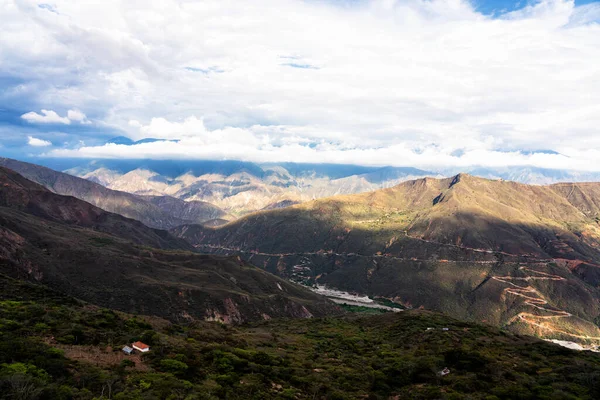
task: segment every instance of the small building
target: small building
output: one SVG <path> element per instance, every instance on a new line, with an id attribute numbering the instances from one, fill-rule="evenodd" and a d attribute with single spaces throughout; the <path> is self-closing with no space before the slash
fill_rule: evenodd
<path id="1" fill-rule="evenodd" d="M 130 355 L 132 354 L 134 349 L 133 348 L 128 346 L 124 346 L 122 349 L 123 353 L 127 354 L 125 355 Z"/>
<path id="2" fill-rule="evenodd" d="M 133 349 L 137 350 L 144 353 L 149 351 L 150 349 L 151 348 L 147 345 L 139 341 L 136 342 L 132 344 Z"/>

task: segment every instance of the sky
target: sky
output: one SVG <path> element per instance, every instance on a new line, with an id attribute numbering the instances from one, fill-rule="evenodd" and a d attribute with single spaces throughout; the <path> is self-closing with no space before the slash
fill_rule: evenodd
<path id="1" fill-rule="evenodd" d="M 250 0 L 105 0 L 71 1 L 0 0 L 0 156 L 66 158 L 226 159 L 260 162 L 296 162 L 407 166 L 424 168 L 528 166 L 600 172 L 600 2 L 549 0 L 535 2 L 496 0 Z M 135 141 L 150 137 L 158 140 L 132 144 L 109 139 L 121 136 Z"/>

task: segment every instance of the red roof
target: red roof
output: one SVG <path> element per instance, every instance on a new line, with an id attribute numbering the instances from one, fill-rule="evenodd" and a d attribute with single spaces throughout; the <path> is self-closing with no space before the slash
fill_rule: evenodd
<path id="1" fill-rule="evenodd" d="M 139 341 L 138 341 L 134 343 L 133 342 L 132 347 L 136 347 L 140 349 L 145 349 L 149 348 L 149 346 Z"/>

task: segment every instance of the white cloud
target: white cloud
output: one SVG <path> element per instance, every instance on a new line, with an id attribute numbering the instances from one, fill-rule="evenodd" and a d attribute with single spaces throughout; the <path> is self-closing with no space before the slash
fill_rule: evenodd
<path id="1" fill-rule="evenodd" d="M 62 117 L 57 113 L 55 111 L 42 109 L 40 114 L 32 111 L 21 115 L 21 118 L 31 123 L 52 124 L 62 124 L 69 125 L 73 122 L 77 122 L 83 124 L 89 124 L 91 123 L 87 118 L 85 114 L 78 110 L 69 109 L 66 116 Z"/>
<path id="2" fill-rule="evenodd" d="M 124 131 L 132 138 L 152 137 L 182 140 L 177 143 L 61 150 L 67 154 L 121 157 L 217 157 L 369 163 L 440 164 L 459 166 L 469 163 L 499 164 L 526 163 L 563 168 L 600 168 L 589 149 L 600 149 L 600 10 L 596 4 L 577 7 L 568 0 L 545 0 L 495 19 L 476 12 L 468 1 L 380 0 L 353 2 L 341 7 L 331 3 L 295 0 L 222 1 L 184 2 L 177 0 L 152 1 L 148 4 L 118 0 L 82 4 L 66 0 L 53 1 L 54 12 L 39 8 L 34 0 L 23 0 L 0 9 L 0 49 L 4 56 L 2 71 L 27 82 L 9 95 L 31 97 L 36 103 L 67 110 L 75 104 L 94 116 L 103 115 L 101 123 Z M 518 151 L 543 149 L 570 155 L 529 155 Z"/>
<path id="3" fill-rule="evenodd" d="M 30 136 L 28 136 L 28 145 L 36 147 L 43 147 L 52 146 L 52 143 L 49 141 L 37 138 Z"/>
<path id="4" fill-rule="evenodd" d="M 92 123 L 87 119 L 87 117 L 85 114 L 78 110 L 68 110 L 67 114 L 67 118 L 71 121 L 75 121 L 80 123 L 83 124 L 88 124 Z"/>
<path id="5" fill-rule="evenodd" d="M 82 146 L 77 149 L 55 149 L 45 155 L 55 157 L 109 158 L 142 159 L 224 159 L 257 162 L 297 162 L 345 164 L 349 163 L 376 166 L 413 166 L 428 169 L 441 169 L 449 167 L 459 167 L 480 166 L 487 167 L 530 166 L 554 169 L 574 169 L 584 171 L 600 171 L 600 150 L 591 149 L 583 150 L 566 146 L 561 154 L 551 153 L 512 151 L 503 151 L 481 148 L 464 148 L 457 152 L 455 147 L 445 147 L 434 144 L 421 145 L 419 141 L 398 143 L 383 147 L 373 147 L 368 140 L 363 146 L 312 140 L 297 135 L 294 130 L 284 126 L 272 127 L 254 126 L 246 129 L 229 127 L 222 129 L 208 130 L 200 119 L 190 117 L 179 123 L 161 119 L 153 119 L 150 124 L 137 126 L 143 134 L 137 137 L 153 137 L 165 140 L 156 142 L 133 145 L 119 145 L 111 143 L 101 146 Z"/>
<path id="6" fill-rule="evenodd" d="M 67 125 L 71 123 L 70 119 L 66 117 L 61 117 L 55 112 L 51 110 L 46 110 L 42 109 L 41 111 L 42 115 L 35 112 L 29 112 L 21 116 L 21 118 L 29 122 L 33 123 L 56 124 L 65 124 Z"/>

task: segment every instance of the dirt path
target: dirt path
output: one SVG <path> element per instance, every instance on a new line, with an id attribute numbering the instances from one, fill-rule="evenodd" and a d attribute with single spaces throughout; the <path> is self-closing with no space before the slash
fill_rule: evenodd
<path id="1" fill-rule="evenodd" d="M 398 257 L 387 254 L 378 254 L 366 255 L 355 253 L 339 253 L 331 251 L 311 252 L 279 253 L 266 253 L 252 250 L 248 250 L 238 247 L 228 247 L 206 244 L 198 244 L 194 247 L 202 249 L 221 250 L 240 253 L 257 255 L 271 257 L 276 257 L 328 255 L 374 258 L 386 258 L 401 261 L 437 261 L 429 259 L 409 258 Z M 438 242 L 429 240 L 414 236 L 409 235 L 407 231 L 402 231 L 405 237 L 425 243 L 454 248 L 461 250 L 490 255 L 497 254 L 512 257 L 528 257 L 534 263 L 545 263 L 555 261 L 551 258 L 547 259 L 536 258 L 526 255 L 513 254 L 496 250 L 476 248 L 465 246 Z M 493 260 L 477 261 L 445 260 L 436 260 L 441 262 L 458 263 L 469 263 L 492 264 L 497 262 Z"/>
<path id="2" fill-rule="evenodd" d="M 394 256 L 387 254 L 378 254 L 366 255 L 355 253 L 338 253 L 329 251 L 327 252 L 305 252 L 283 253 L 267 253 L 251 250 L 245 250 L 240 248 L 219 246 L 204 244 L 199 244 L 194 246 L 199 249 L 216 250 L 269 257 L 279 257 L 277 258 L 296 256 L 331 256 L 367 258 L 388 259 L 400 261 L 411 261 L 430 262 L 435 261 L 445 263 L 466 263 L 489 264 L 494 264 L 498 262 L 495 260 L 459 260 L 437 259 L 439 260 L 415 258 L 416 257 L 407 258 Z"/>
<path id="3" fill-rule="evenodd" d="M 562 277 L 531 269 L 527 267 L 521 266 L 519 270 L 524 271 L 528 271 L 533 274 L 537 274 L 523 277 L 501 276 L 494 276 L 490 278 L 509 285 L 510 286 L 504 289 L 504 293 L 510 294 L 524 298 L 526 304 L 535 308 L 554 314 L 550 316 L 535 316 L 538 318 L 559 318 L 573 316 L 569 313 L 564 311 L 550 309 L 542 306 L 548 304 L 548 301 L 544 299 L 542 294 L 536 289 L 530 285 L 522 286 L 512 282 L 528 282 L 536 280 L 566 281 L 566 279 Z"/>
<path id="4" fill-rule="evenodd" d="M 508 285 L 502 293 L 524 298 L 524 303 L 532 307 L 550 314 L 551 315 L 539 315 L 526 312 L 521 312 L 509 320 L 508 324 L 518 320 L 545 330 L 581 339 L 592 340 L 600 340 L 600 337 L 580 335 L 558 329 L 543 322 L 550 320 L 561 318 L 568 318 L 573 316 L 571 313 L 561 310 L 545 307 L 544 306 L 549 304 L 548 302 L 538 290 L 527 283 L 538 280 L 567 281 L 562 277 L 544 272 L 535 270 L 529 267 L 521 266 L 519 270 L 531 273 L 524 277 L 497 276 L 491 278 Z M 515 282 L 526 282 L 528 286 L 521 286 Z"/>

